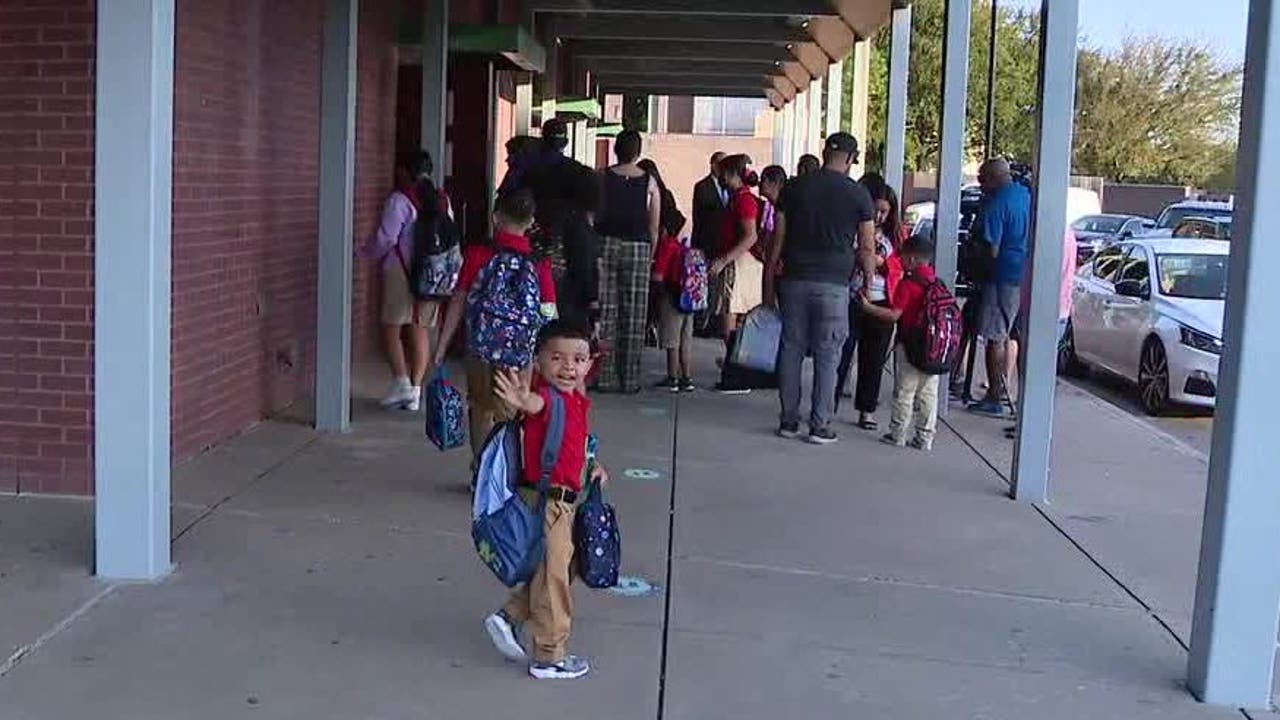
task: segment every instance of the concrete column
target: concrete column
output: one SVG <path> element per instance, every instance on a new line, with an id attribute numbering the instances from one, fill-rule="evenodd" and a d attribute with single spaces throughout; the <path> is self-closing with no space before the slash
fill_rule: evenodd
<path id="1" fill-rule="evenodd" d="M 1019 403 L 1018 428 L 1012 471 L 1014 498 L 1022 502 L 1047 503 L 1058 342 L 1057 327 L 1067 209 L 1066 205 L 1071 169 L 1079 0 L 1042 0 L 1042 21 L 1038 129 L 1035 175 L 1037 186 L 1033 224 L 1034 236 L 1030 280 L 1030 299 L 1024 340 L 1022 344 L 1023 369 Z"/>
<path id="2" fill-rule="evenodd" d="M 853 86 L 850 108 L 851 114 L 851 132 L 858 141 L 863 152 L 850 172 L 856 177 L 860 177 L 866 168 L 866 149 L 870 143 L 868 135 L 868 114 L 870 94 L 870 76 L 871 42 L 866 40 L 855 43 L 852 51 L 851 76 L 849 80 Z"/>
<path id="3" fill-rule="evenodd" d="M 904 206 L 907 199 L 903 197 L 905 168 L 906 132 L 912 15 L 912 6 L 893 9 L 889 75 L 887 133 L 885 149 L 885 175 L 887 182 L 898 194 Z"/>
<path id="4" fill-rule="evenodd" d="M 971 7 L 968 0 L 946 0 L 946 24 L 944 32 L 942 97 L 937 211 L 935 224 L 937 243 L 936 264 L 939 277 L 953 285 L 956 276 L 957 248 L 960 217 L 960 200 L 965 159 L 965 129 L 970 42 Z"/>
<path id="5" fill-rule="evenodd" d="M 435 166 L 433 178 L 437 184 L 441 184 L 448 173 L 446 151 L 446 131 L 448 123 L 448 89 L 447 85 L 449 34 L 449 0 L 426 0 L 422 45 L 423 49 L 422 138 L 422 148 L 430 154 Z"/>
<path id="6" fill-rule="evenodd" d="M 840 59 L 830 65 L 828 69 L 826 88 L 826 107 L 825 134 L 828 137 L 840 131 L 842 127 L 843 101 L 843 74 L 844 61 Z M 858 138 L 861 143 L 863 138 Z"/>
<path id="7" fill-rule="evenodd" d="M 792 163 L 788 171 L 794 174 L 798 162 L 801 156 L 808 152 L 809 141 L 808 134 L 809 125 L 808 120 L 808 99 L 806 93 L 799 93 L 793 103 L 795 120 L 793 139 L 793 152 Z"/>
<path id="8" fill-rule="evenodd" d="M 772 163 L 786 168 L 786 140 L 785 131 L 786 113 L 785 108 L 782 110 L 775 110 L 772 116 Z"/>
<path id="9" fill-rule="evenodd" d="M 808 93 L 808 115 L 809 125 L 808 132 L 809 136 L 810 152 L 814 152 L 821 146 L 824 135 L 823 113 L 825 106 L 825 100 L 823 90 L 823 80 L 819 78 L 811 81 Z"/>
<path id="10" fill-rule="evenodd" d="M 357 69 L 356 65 L 358 0 L 326 0 L 322 66 L 318 274 L 317 287 L 316 428 L 322 432 L 346 432 L 350 426 L 351 374 L 352 260 L 355 125 Z"/>
<path id="11" fill-rule="evenodd" d="M 96 574 L 109 579 L 155 580 L 170 571 L 170 408 L 171 238 L 174 63 L 174 0 L 122 0 L 99 3 L 97 18 L 95 241 L 95 546 Z"/>
<path id="12" fill-rule="evenodd" d="M 532 78 L 528 77 L 522 80 L 516 87 L 516 126 L 515 130 L 518 135 L 533 135 L 533 83 Z"/>
<path id="13" fill-rule="evenodd" d="M 1274 308 L 1280 303 L 1280 287 L 1270 271 L 1280 259 L 1280 246 L 1272 241 L 1273 230 L 1280 221 L 1280 154 L 1280 8 L 1274 0 L 1251 0 L 1245 58 L 1235 216 L 1217 406 L 1207 491 L 1187 681 L 1194 695 L 1208 703 L 1266 710 L 1270 703 L 1280 602 L 1280 566 L 1274 552 L 1280 535 L 1280 483 L 1275 482 L 1280 453 L 1272 432 L 1280 387 L 1275 381 L 1274 364 L 1280 353 L 1280 337 Z"/>

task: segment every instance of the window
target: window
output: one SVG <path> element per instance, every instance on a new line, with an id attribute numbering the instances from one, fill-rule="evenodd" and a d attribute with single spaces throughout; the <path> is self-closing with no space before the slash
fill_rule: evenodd
<path id="1" fill-rule="evenodd" d="M 1097 278 L 1110 281 L 1120 266 L 1125 252 L 1125 247 L 1112 246 L 1103 250 L 1096 255 L 1093 262 L 1093 273 Z"/>
<path id="2" fill-rule="evenodd" d="M 1186 254 L 1161 254 L 1157 258 L 1161 294 L 1171 297 L 1214 300 L 1225 300 L 1227 289 L 1227 279 L 1228 257 L 1224 255 Z"/>
<path id="3" fill-rule="evenodd" d="M 1124 218 L 1120 217 L 1100 215 L 1084 216 L 1073 223 L 1072 227 L 1076 230 L 1084 232 L 1115 234 L 1119 232 L 1124 222 Z"/>
<path id="4" fill-rule="evenodd" d="M 1117 281 L 1137 281 L 1144 289 L 1149 289 L 1150 273 L 1147 251 L 1141 246 L 1132 246 L 1120 269 Z"/>
<path id="5" fill-rule="evenodd" d="M 1212 218 L 1232 216 L 1232 210 L 1225 208 L 1185 206 L 1181 207 L 1170 206 L 1163 211 L 1158 221 L 1158 228 L 1175 228 L 1183 220 L 1190 217 Z"/>
<path id="6" fill-rule="evenodd" d="M 755 136 L 756 118 L 765 110 L 766 100 L 750 98 L 696 97 L 694 103 L 693 134 L 744 136 Z"/>

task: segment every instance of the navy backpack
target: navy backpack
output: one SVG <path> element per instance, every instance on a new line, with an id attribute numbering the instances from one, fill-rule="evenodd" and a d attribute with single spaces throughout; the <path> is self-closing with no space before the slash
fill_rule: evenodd
<path id="1" fill-rule="evenodd" d="M 594 589 L 614 588 L 618 582 L 621 557 L 621 543 L 615 508 L 604 500 L 603 491 L 598 482 L 590 481 L 587 487 L 585 498 L 577 509 L 574 521 L 573 535 L 575 548 L 575 561 L 580 577 L 587 586 Z"/>
<path id="2" fill-rule="evenodd" d="M 426 388 L 425 394 L 426 414 L 425 431 L 428 438 L 441 450 L 448 450 L 462 446 L 466 440 L 465 418 L 466 408 L 464 398 L 459 390 L 448 380 L 445 367 L 441 365 L 437 370 L 433 378 Z"/>
<path id="3" fill-rule="evenodd" d="M 545 551 L 544 518 L 551 473 L 559 457 L 564 437 L 566 411 L 564 397 L 552 389 L 549 426 L 541 453 L 542 472 L 539 483 L 537 507 L 531 508 L 516 491 L 523 477 L 521 422 L 516 420 L 497 425 L 485 441 L 477 464 L 473 513 L 472 538 L 480 558 L 505 586 L 512 587 L 531 580 L 543 560 Z"/>
<path id="4" fill-rule="evenodd" d="M 469 350 L 478 357 L 491 365 L 518 369 L 527 367 L 532 363 L 537 335 L 543 324 L 539 279 L 535 260 L 528 255 L 506 250 L 497 253 L 479 273 L 467 300 L 465 317 Z"/>

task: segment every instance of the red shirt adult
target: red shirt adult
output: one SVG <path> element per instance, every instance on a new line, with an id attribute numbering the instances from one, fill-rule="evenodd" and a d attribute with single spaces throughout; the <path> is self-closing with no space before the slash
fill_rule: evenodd
<path id="1" fill-rule="evenodd" d="M 718 250 L 721 256 L 725 255 L 735 247 L 742 239 L 742 230 L 744 221 L 757 224 L 761 210 L 759 201 L 747 186 L 742 186 L 732 193 L 726 211 L 722 217 L 720 244 Z"/>
<path id="2" fill-rule="evenodd" d="M 935 269 L 929 265 L 921 265 L 906 274 L 898 284 L 892 296 L 891 307 L 902 313 L 899 322 L 899 330 L 904 331 L 922 329 L 924 320 L 924 304 L 926 297 L 926 285 L 937 279 Z"/>
<path id="3" fill-rule="evenodd" d="M 565 421 L 563 441 L 557 462 L 551 474 L 550 485 L 578 492 L 582 490 L 586 465 L 591 401 L 585 394 L 575 391 L 571 393 L 560 393 L 565 405 Z M 552 389 L 540 377 L 535 376 L 532 387 L 544 399 L 544 409 L 536 415 L 528 416 L 523 420 L 524 438 L 524 483 L 535 488 L 540 484 L 542 469 L 541 460 L 542 448 L 551 420 Z"/>
<path id="4" fill-rule="evenodd" d="M 466 293 L 471 290 L 481 270 L 503 249 L 523 254 L 531 254 L 533 250 L 530 239 L 526 236 L 497 231 L 492 243 L 471 245 L 466 248 L 463 254 L 463 263 L 456 290 Z M 550 260 L 545 258 L 536 263 L 540 289 L 540 303 L 553 305 L 556 301 L 556 290 Z"/>

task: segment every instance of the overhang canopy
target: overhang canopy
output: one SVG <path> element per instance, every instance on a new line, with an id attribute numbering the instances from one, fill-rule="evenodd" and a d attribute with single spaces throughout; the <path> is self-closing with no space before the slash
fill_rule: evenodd
<path id="1" fill-rule="evenodd" d="M 524 7 L 545 44 L 561 43 L 571 62 L 590 72 L 600 91 L 651 94 L 767 96 L 776 108 L 791 101 L 825 73 L 828 64 L 844 59 L 857 37 L 866 37 L 889 19 L 891 8 L 904 0 L 700 0 L 525 0 Z"/>

